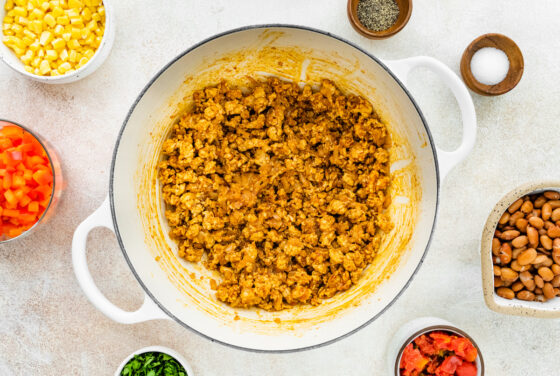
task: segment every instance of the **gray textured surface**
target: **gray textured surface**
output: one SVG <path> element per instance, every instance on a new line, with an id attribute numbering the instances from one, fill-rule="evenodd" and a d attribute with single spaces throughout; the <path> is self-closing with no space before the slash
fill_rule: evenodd
<path id="1" fill-rule="evenodd" d="M 186 0 L 148 1 L 116 0 L 117 35 L 113 51 L 104 65 L 93 75 L 76 83 L 63 86 L 47 86 L 28 81 L 0 65 L 0 117 L 19 121 L 37 130 L 59 148 L 69 185 L 53 220 L 23 241 L 0 247 L 0 375 L 111 375 L 122 359 L 137 348 L 158 344 L 175 348 L 190 361 L 197 375 L 383 375 L 385 343 L 402 322 L 423 315 L 435 315 L 451 321 L 470 333 L 483 349 L 489 375 L 557 375 L 560 368 L 560 321 L 510 317 L 493 313 L 485 307 L 482 296 L 479 260 L 479 239 L 486 217 L 495 202 L 507 191 L 526 181 L 559 176 L 560 114 L 560 29 L 557 22 L 560 6 L 557 1 L 493 0 L 416 0 L 410 24 L 392 40 L 370 41 L 359 37 L 348 24 L 344 0 L 270 1 L 228 0 L 200 1 Z M 73 229 L 100 204 L 107 193 L 110 158 L 115 137 L 130 105 L 151 76 L 171 58 L 194 43 L 217 32 L 244 25 L 270 22 L 298 23 L 324 29 L 350 39 L 381 58 L 401 58 L 417 55 L 433 55 L 457 71 L 462 51 L 476 36 L 488 32 L 502 32 L 516 41 L 525 54 L 526 71 L 516 90 L 497 99 L 473 96 L 479 117 L 478 143 L 469 159 L 452 171 L 444 183 L 437 230 L 425 264 L 402 298 L 373 324 L 349 338 L 322 349 L 289 355 L 261 355 L 236 351 L 210 342 L 171 322 L 156 322 L 127 326 L 111 322 L 89 304 L 76 283 L 71 266 L 70 247 Z M 90 237 L 89 260 L 95 279 L 109 299 L 130 310 L 140 305 L 142 293 L 126 265 L 113 236 L 105 230 L 95 230 Z M 417 71 L 410 86 L 425 113 L 439 146 L 451 148 L 459 143 L 459 114 L 451 94 L 429 72 Z"/>

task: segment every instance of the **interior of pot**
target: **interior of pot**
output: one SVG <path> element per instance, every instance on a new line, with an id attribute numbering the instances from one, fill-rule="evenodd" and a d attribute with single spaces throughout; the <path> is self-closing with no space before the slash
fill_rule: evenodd
<path id="1" fill-rule="evenodd" d="M 224 34 L 204 42 L 179 57 L 163 70 L 142 93 L 125 123 L 115 151 L 110 192 L 118 233 L 124 254 L 138 279 L 150 296 L 169 314 L 181 323 L 212 339 L 237 347 L 266 351 L 290 351 L 324 344 L 351 333 L 372 320 L 393 302 L 404 289 L 420 264 L 430 239 L 437 207 L 437 176 L 432 143 L 419 112 L 407 93 L 382 64 L 348 43 L 321 32 L 295 27 L 277 26 L 248 28 Z M 156 176 L 161 147 L 173 122 L 188 105 L 193 91 L 219 82 L 223 79 L 242 84 L 248 75 L 255 77 L 273 75 L 294 81 L 317 85 L 323 77 L 332 80 L 343 92 L 362 95 L 371 101 L 391 131 L 393 144 L 391 151 L 393 178 L 391 190 L 393 201 L 389 209 L 395 225 L 394 230 L 386 236 L 373 264 L 367 268 L 358 285 L 318 306 L 297 307 L 279 312 L 270 312 L 254 309 L 234 309 L 218 301 L 210 287 L 210 279 L 220 277 L 198 264 L 189 263 L 177 257 L 177 246 L 169 237 Z"/>

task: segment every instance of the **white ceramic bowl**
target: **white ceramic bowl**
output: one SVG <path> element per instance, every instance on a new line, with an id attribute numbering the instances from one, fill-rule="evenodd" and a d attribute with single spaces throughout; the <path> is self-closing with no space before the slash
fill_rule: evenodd
<path id="1" fill-rule="evenodd" d="M 124 359 L 117 369 L 114 376 L 120 376 L 121 373 L 125 365 L 136 355 L 137 355 L 149 352 L 158 352 L 167 354 L 171 356 L 176 359 L 178 363 L 182 365 L 185 369 L 188 376 L 194 376 L 192 369 L 187 361 L 179 354 L 175 351 L 169 348 L 161 346 L 150 346 L 148 347 L 142 348 L 134 352 Z"/>
<path id="2" fill-rule="evenodd" d="M 0 39 L 0 59 L 11 68 L 26 77 L 36 81 L 51 84 L 61 84 L 73 82 L 81 79 L 91 74 L 105 61 L 109 54 L 115 38 L 115 24 L 113 7 L 111 0 L 103 0 L 106 16 L 105 30 L 101 44 L 94 55 L 87 64 L 73 72 L 58 76 L 39 76 L 28 72 L 24 69 L 24 65 L 10 48 L 9 49 Z M 3 6 L 4 2 L 3 0 L 0 9 L 0 23 L 2 23 L 6 12 Z"/>
<path id="3" fill-rule="evenodd" d="M 423 334 L 438 330 L 450 332 L 469 339 L 476 348 L 478 352 L 478 356 L 475 362 L 478 370 L 477 376 L 484 376 L 484 361 L 479 347 L 473 339 L 466 333 L 448 321 L 434 317 L 424 317 L 412 320 L 401 327 L 394 335 L 389 345 L 387 355 L 387 375 L 391 375 L 400 376 L 400 371 L 399 366 L 402 354 L 406 346 L 416 338 Z"/>
<path id="4" fill-rule="evenodd" d="M 488 307 L 492 310 L 496 312 L 513 315 L 546 318 L 560 318 L 560 298 L 557 297 L 546 302 L 524 301 L 517 299 L 510 300 L 500 297 L 495 293 L 492 254 L 491 244 L 498 222 L 500 218 L 510 205 L 518 199 L 528 194 L 537 193 L 549 190 L 560 191 L 560 181 L 546 181 L 540 182 L 527 183 L 507 193 L 496 205 L 490 214 L 483 231 L 481 243 L 481 261 L 484 299 Z"/>

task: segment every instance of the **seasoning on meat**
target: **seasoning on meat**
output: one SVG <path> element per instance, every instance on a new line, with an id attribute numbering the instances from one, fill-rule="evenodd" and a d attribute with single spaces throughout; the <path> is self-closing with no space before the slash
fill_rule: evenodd
<path id="1" fill-rule="evenodd" d="M 387 190 L 390 184 L 389 152 L 390 138 L 387 129 L 367 100 L 356 95 L 344 95 L 328 80 L 323 81 L 318 91 L 274 78 L 264 81 L 251 80 L 251 87 L 246 91 L 223 82 L 216 87 L 207 87 L 193 94 L 194 105 L 173 127 L 170 137 L 163 144 L 164 159 L 159 165 L 159 176 L 171 235 L 178 243 L 180 257 L 192 262 L 202 262 L 209 269 L 218 271 L 222 279 L 214 284 L 217 298 L 235 307 L 258 307 L 268 310 L 280 310 L 300 304 L 316 305 L 357 283 L 364 270 L 374 259 L 384 233 L 393 228 L 385 210 L 391 202 Z"/>

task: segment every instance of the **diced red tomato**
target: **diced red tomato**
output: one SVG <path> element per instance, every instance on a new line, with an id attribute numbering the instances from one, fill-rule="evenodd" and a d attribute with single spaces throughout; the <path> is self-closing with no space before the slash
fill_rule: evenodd
<path id="1" fill-rule="evenodd" d="M 20 127 L 12 124 L 0 121 L 0 239 L 7 237 L 11 238 L 19 235 L 33 226 L 41 217 L 49 203 L 53 192 L 53 179 L 51 166 L 45 151 L 40 143 L 29 133 Z"/>
<path id="2" fill-rule="evenodd" d="M 478 354 L 477 355 L 477 350 L 471 342 L 466 338 L 456 337 L 452 339 L 451 346 L 455 354 L 463 358 L 469 362 L 473 362 L 476 358 Z"/>
<path id="3" fill-rule="evenodd" d="M 12 173 L 6 171 L 4 176 L 2 186 L 3 190 L 7 190 L 11 188 L 12 184 Z"/>
<path id="4" fill-rule="evenodd" d="M 31 212 L 38 212 L 39 210 L 39 203 L 37 201 L 33 201 L 31 202 L 30 202 L 27 208 L 28 211 Z"/>
<path id="5" fill-rule="evenodd" d="M 439 376 L 438 372 L 440 372 L 441 376 L 451 375 L 453 375 L 456 371 L 458 366 L 462 365 L 463 361 L 458 357 L 454 355 L 447 357 L 438 368 L 436 371 L 436 375 Z"/>
<path id="6" fill-rule="evenodd" d="M 478 372 L 476 365 L 472 363 L 468 362 L 463 362 L 462 366 L 458 366 L 456 372 L 456 376 L 476 376 Z"/>
<path id="7" fill-rule="evenodd" d="M 419 350 L 414 348 L 412 344 L 408 344 L 405 348 L 402 355 L 400 364 L 401 372 L 403 376 L 409 376 L 416 375 L 424 369 L 428 363 L 429 359 L 423 356 Z"/>
<path id="8" fill-rule="evenodd" d="M 434 343 L 433 339 L 432 339 L 426 335 L 422 335 L 420 336 L 414 340 L 414 342 L 419 348 L 421 352 L 427 355 L 433 355 L 437 353 L 439 351 L 434 344 Z"/>

